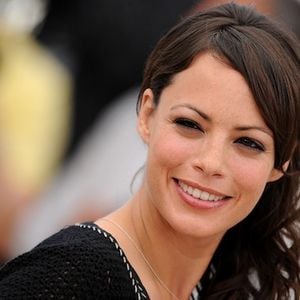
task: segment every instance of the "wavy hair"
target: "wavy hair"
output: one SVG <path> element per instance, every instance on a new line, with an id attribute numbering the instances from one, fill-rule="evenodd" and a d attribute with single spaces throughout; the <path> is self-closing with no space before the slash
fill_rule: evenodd
<path id="1" fill-rule="evenodd" d="M 201 299 L 218 300 L 226 299 L 237 300 L 253 298 L 257 300 L 276 299 L 300 299 L 300 204 L 300 183 L 299 179 L 300 167 L 300 152 L 299 142 L 300 138 L 299 59 L 300 53 L 298 40 L 282 26 L 255 11 L 252 7 L 229 3 L 186 17 L 162 37 L 150 55 L 146 64 L 137 106 L 138 113 L 144 89 L 151 88 L 157 106 L 163 89 L 172 83 L 174 75 L 188 68 L 198 54 L 208 50 L 243 75 L 249 86 L 264 120 L 273 133 L 275 146 L 275 167 L 283 172 L 284 176 L 278 181 L 267 184 L 259 202 L 249 216 L 226 233 L 213 257 L 209 267 L 201 280 Z M 287 171 L 281 168 L 288 160 L 289 164 Z"/>

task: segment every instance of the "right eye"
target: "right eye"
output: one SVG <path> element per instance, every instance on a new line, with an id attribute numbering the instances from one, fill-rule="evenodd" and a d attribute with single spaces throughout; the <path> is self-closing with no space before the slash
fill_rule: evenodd
<path id="1" fill-rule="evenodd" d="M 185 128 L 190 129 L 198 130 L 203 131 L 200 125 L 196 122 L 192 120 L 184 118 L 178 118 L 176 119 L 175 119 L 174 123 Z"/>

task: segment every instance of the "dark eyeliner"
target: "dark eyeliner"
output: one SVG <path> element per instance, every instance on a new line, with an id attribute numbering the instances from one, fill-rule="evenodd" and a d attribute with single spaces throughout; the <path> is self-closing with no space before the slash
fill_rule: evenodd
<path id="1" fill-rule="evenodd" d="M 244 146 L 254 150 L 264 152 L 265 150 L 265 148 L 263 144 L 251 138 L 246 137 L 242 137 L 240 138 L 236 141 Z"/>
<path id="2" fill-rule="evenodd" d="M 199 130 L 203 130 L 202 129 L 197 122 L 194 121 L 186 118 L 176 118 L 174 121 L 174 123 L 183 127 Z"/>

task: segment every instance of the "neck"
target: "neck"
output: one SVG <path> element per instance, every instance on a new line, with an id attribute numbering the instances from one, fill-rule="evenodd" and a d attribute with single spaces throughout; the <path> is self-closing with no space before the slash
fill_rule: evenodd
<path id="1" fill-rule="evenodd" d="M 195 237 L 185 235 L 174 231 L 169 224 L 164 221 L 159 214 L 148 202 L 143 202 L 138 194 L 123 207 L 109 216 L 107 218 L 121 225 L 129 234 L 143 254 L 150 263 L 152 268 L 166 286 L 180 299 L 189 299 L 191 292 L 201 278 L 206 269 L 217 246 L 219 241 L 205 239 L 195 239 Z M 109 226 L 100 222 L 100 225 L 106 227 L 119 241 L 129 260 L 136 270 L 144 284 L 149 294 L 151 299 L 173 299 L 167 291 L 157 280 L 149 268 L 133 248 L 130 241 L 113 226 Z"/>
<path id="2" fill-rule="evenodd" d="M 197 239 L 193 236 L 179 233 L 172 228 L 151 205 L 148 205 L 149 201 L 144 203 L 140 199 L 138 194 L 129 204 L 132 227 L 139 242 L 139 245 L 143 252 L 150 261 L 153 267 L 159 274 L 164 283 L 177 295 L 179 299 L 188 299 L 194 287 L 198 284 L 209 264 L 215 250 L 220 240 L 202 239 Z"/>

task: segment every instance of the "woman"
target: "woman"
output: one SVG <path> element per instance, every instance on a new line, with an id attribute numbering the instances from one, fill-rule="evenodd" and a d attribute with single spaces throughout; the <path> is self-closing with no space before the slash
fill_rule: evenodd
<path id="1" fill-rule="evenodd" d="M 183 21 L 164 36 L 152 52 L 147 63 L 138 103 L 138 132 L 149 149 L 141 187 L 127 204 L 115 212 L 95 222 L 70 226 L 43 242 L 34 249 L 9 263 L 0 273 L 0 293 L 6 299 L 25 299 L 33 296 L 46 299 L 243 299 L 300 299 L 299 236 L 299 63 L 299 46 L 292 36 L 250 8 L 230 3 L 195 15 Z"/>

